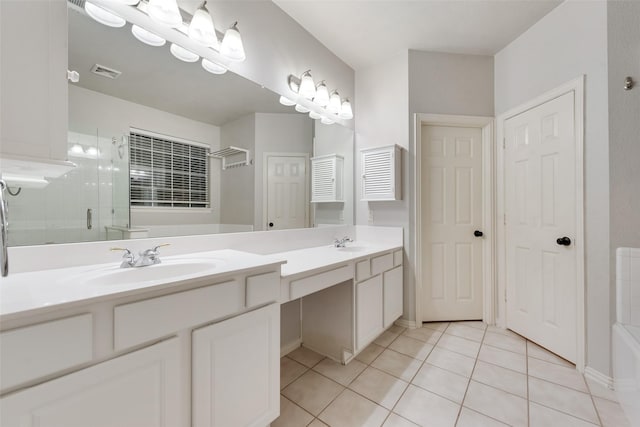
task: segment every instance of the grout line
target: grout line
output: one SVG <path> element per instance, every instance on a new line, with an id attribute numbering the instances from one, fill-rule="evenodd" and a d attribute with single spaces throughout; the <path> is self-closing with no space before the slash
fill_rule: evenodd
<path id="1" fill-rule="evenodd" d="M 478 361 L 479 354 L 483 344 L 487 331 L 487 327 L 485 327 L 482 340 L 480 343 L 480 347 L 477 354 L 474 362 L 474 366 L 470 375 L 468 379 L 467 386 L 463 395 L 463 398 L 460 404 L 457 416 L 454 425 L 458 423 L 468 392 L 470 386 Z"/>

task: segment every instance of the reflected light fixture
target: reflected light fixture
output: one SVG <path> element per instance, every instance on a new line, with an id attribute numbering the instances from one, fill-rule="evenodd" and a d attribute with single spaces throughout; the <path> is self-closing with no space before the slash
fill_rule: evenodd
<path id="1" fill-rule="evenodd" d="M 221 65 L 209 60 L 205 58 L 203 58 L 202 63 L 202 67 L 207 71 L 213 74 L 219 74 L 217 75 L 223 74 L 227 72 L 227 68 Z"/>
<path id="2" fill-rule="evenodd" d="M 335 89 L 331 94 L 330 96 L 329 103 L 326 108 L 329 113 L 336 114 L 340 113 L 342 104 L 341 99 L 339 94 Z"/>
<path id="3" fill-rule="evenodd" d="M 149 0 L 147 10 L 148 15 L 155 20 L 170 27 L 179 27 L 182 23 L 182 18 L 176 0 Z"/>
<path id="4" fill-rule="evenodd" d="M 217 48 L 219 45 L 212 17 L 206 6 L 206 1 L 204 1 L 200 7 L 196 10 L 188 27 L 188 36 L 195 41 L 205 46 Z"/>
<path id="5" fill-rule="evenodd" d="M 322 107 L 326 107 L 329 103 L 329 93 L 326 85 L 324 81 L 321 81 L 316 87 L 316 92 L 313 101 L 317 104 Z"/>
<path id="6" fill-rule="evenodd" d="M 310 111 L 309 109 L 299 104 L 297 104 L 295 105 L 295 109 L 297 112 L 304 113 L 309 113 Z"/>
<path id="7" fill-rule="evenodd" d="M 339 115 L 340 118 L 348 120 L 353 119 L 353 113 L 352 109 L 351 104 L 348 98 L 342 102 L 342 104 L 341 109 Z"/>
<path id="8" fill-rule="evenodd" d="M 335 123 L 334 121 L 326 117 L 322 117 L 321 122 L 321 123 L 326 125 L 330 125 Z"/>
<path id="9" fill-rule="evenodd" d="M 323 118 L 322 117 L 322 115 L 314 111 L 310 111 L 309 114 L 309 116 L 310 118 L 315 120 Z"/>
<path id="10" fill-rule="evenodd" d="M 221 54 L 231 60 L 236 61 L 244 61 L 246 57 L 241 36 L 237 26 L 237 21 L 225 32 L 220 49 Z"/>
<path id="11" fill-rule="evenodd" d="M 288 98 L 284 96 L 280 96 L 280 98 L 279 100 L 280 104 L 287 106 L 293 106 L 297 103 Z"/>
<path id="12" fill-rule="evenodd" d="M 298 94 L 303 97 L 309 99 L 313 99 L 316 94 L 316 88 L 313 79 L 311 75 L 310 70 L 306 70 L 302 75 L 300 79 Z"/>
<path id="13" fill-rule="evenodd" d="M 170 47 L 170 51 L 173 55 L 173 56 L 182 61 L 191 63 L 198 61 L 200 57 L 196 54 L 187 49 L 184 48 L 178 44 L 172 43 Z"/>
<path id="14" fill-rule="evenodd" d="M 118 2 L 122 4 L 129 5 L 137 5 L 139 2 L 139 0 L 115 0 Z"/>
<path id="15" fill-rule="evenodd" d="M 98 22 L 104 25 L 111 27 L 118 28 L 123 27 L 126 23 L 125 19 L 117 15 L 112 12 L 106 10 L 89 2 L 85 2 L 84 8 L 87 14 L 92 18 Z"/>
<path id="16" fill-rule="evenodd" d="M 140 41 L 151 46 L 158 47 L 162 46 L 166 43 L 165 39 L 143 28 L 136 25 L 132 25 L 131 31 L 134 36 Z"/>

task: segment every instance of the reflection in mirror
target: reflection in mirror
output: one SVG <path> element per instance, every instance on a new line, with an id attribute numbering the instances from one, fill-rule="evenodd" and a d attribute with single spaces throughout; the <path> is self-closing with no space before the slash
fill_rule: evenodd
<path id="1" fill-rule="evenodd" d="M 180 61 L 169 53 L 169 46 L 149 47 L 132 37 L 129 25 L 117 29 L 103 26 L 90 19 L 83 10 L 69 3 L 69 69 L 80 72 L 80 82 L 69 85 L 68 156 L 77 168 L 41 188 L 22 188 L 20 194 L 10 198 L 10 246 L 24 245 L 278 229 L 353 223 L 353 131 L 338 125 L 325 125 L 278 103 L 279 96 L 233 73 L 214 75 L 204 70 L 199 64 Z M 311 158 L 335 153 L 344 159 L 343 184 L 344 202 L 311 203 Z"/>

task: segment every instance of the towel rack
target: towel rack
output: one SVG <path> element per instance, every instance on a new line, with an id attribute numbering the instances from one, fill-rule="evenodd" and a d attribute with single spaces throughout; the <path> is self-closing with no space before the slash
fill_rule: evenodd
<path id="1" fill-rule="evenodd" d="M 222 159 L 222 170 L 225 170 L 229 168 L 248 166 L 252 164 L 249 154 L 250 152 L 249 150 L 232 146 L 231 146 L 209 153 L 208 156 L 215 158 Z M 238 155 L 242 155 L 244 156 L 243 160 L 229 163 L 228 159 L 233 156 L 237 156 Z"/>

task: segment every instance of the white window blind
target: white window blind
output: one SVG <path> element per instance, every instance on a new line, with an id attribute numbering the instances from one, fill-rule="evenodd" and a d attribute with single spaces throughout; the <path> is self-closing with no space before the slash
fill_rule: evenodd
<path id="1" fill-rule="evenodd" d="M 175 141 L 167 137 L 145 134 L 135 131 L 131 131 L 129 140 L 130 154 L 130 198 L 131 206 L 138 206 L 172 208 L 209 208 L 209 171 L 207 157 L 208 151 L 204 146 Z"/>

